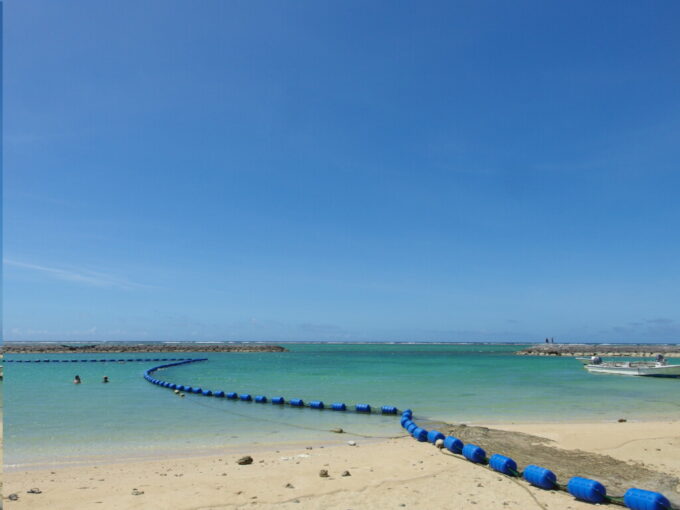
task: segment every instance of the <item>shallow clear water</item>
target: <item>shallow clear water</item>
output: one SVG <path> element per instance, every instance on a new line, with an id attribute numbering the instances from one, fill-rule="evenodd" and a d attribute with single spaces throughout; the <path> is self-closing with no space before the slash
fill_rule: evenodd
<path id="1" fill-rule="evenodd" d="M 294 344 L 287 353 L 246 353 L 184 354 L 180 357 L 207 357 L 209 361 L 156 371 L 159 379 L 211 389 L 327 402 L 365 403 L 412 408 L 418 418 L 474 423 L 586 420 L 680 418 L 680 380 L 597 375 L 587 373 L 574 358 L 523 357 L 512 353 L 522 347 L 497 345 L 354 345 Z M 169 390 L 147 383 L 141 374 L 157 362 L 93 363 L 5 364 L 5 465 L 67 463 L 75 460 L 182 453 L 244 445 L 264 445 L 300 441 L 334 441 L 351 439 L 328 432 L 334 426 L 362 435 L 393 436 L 402 433 L 396 417 L 297 409 L 189 395 L 180 399 Z M 121 356 L 87 355 L 41 355 L 7 355 L 7 359 L 114 358 Z M 71 384 L 76 372 L 82 377 L 82 385 Z M 129 355 L 125 358 L 149 358 L 149 354 Z M 112 383 L 101 384 L 103 375 L 108 375 Z M 152 357 L 173 357 L 181 355 L 158 354 Z"/>

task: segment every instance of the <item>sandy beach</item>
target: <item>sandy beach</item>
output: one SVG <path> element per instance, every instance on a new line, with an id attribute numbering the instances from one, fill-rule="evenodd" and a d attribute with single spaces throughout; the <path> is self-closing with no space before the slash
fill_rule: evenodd
<path id="1" fill-rule="evenodd" d="M 374 442 L 356 439 L 356 444 L 300 446 L 278 449 L 252 450 L 252 465 L 240 465 L 236 462 L 249 449 L 201 457 L 106 463 L 86 466 L 37 469 L 5 473 L 5 503 L 7 509 L 165 509 L 292 508 L 365 509 L 410 508 L 456 509 L 592 509 L 593 505 L 577 501 L 564 492 L 538 490 L 524 482 L 506 477 L 408 437 Z M 663 485 L 665 495 L 677 505 L 680 500 L 680 424 L 676 422 L 615 422 L 590 424 L 512 424 L 464 428 L 464 433 L 488 437 L 491 444 L 499 438 L 508 441 L 508 448 L 527 452 L 536 447 L 546 448 L 553 462 L 543 464 L 557 471 L 559 481 L 567 483 L 557 468 L 581 458 L 580 451 L 593 452 L 595 461 L 583 466 L 584 476 L 597 469 L 602 469 L 603 476 L 641 476 L 639 488 L 656 489 L 648 484 Z M 7 500 L 10 493 L 19 496 L 16 501 Z M 328 477 L 319 476 L 322 469 L 328 471 Z M 611 495 L 621 495 L 608 486 Z"/>

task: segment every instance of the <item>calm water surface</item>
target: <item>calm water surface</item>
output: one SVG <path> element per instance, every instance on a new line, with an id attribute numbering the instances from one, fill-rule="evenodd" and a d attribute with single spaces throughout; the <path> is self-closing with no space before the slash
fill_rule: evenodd
<path id="1" fill-rule="evenodd" d="M 412 408 L 418 418 L 470 423 L 609 420 L 624 416 L 628 419 L 680 419 L 680 380 L 595 375 L 587 373 L 575 359 L 515 356 L 518 346 L 478 345 L 294 345 L 285 353 L 157 354 L 152 357 L 207 357 L 210 361 L 157 371 L 160 379 L 211 389 L 330 402 L 363 403 Z M 141 373 L 158 362 L 94 363 L 5 364 L 5 464 L 11 467 L 149 455 L 193 453 L 238 445 L 266 445 L 300 441 L 337 441 L 351 438 L 327 432 L 337 426 L 353 433 L 376 436 L 396 436 L 402 433 L 397 418 L 244 403 L 191 395 L 180 399 L 169 390 L 148 384 Z M 8 359 L 116 358 L 121 356 L 87 355 L 40 355 L 7 355 Z M 71 384 L 76 372 L 82 377 L 82 385 Z M 146 354 L 126 354 L 125 358 L 149 358 Z M 108 385 L 100 382 L 105 374 L 112 380 Z"/>

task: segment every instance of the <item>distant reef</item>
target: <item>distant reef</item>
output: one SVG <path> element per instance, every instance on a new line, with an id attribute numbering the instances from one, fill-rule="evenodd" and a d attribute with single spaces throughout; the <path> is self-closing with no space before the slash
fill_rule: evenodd
<path id="1" fill-rule="evenodd" d="M 83 344 L 79 343 L 56 343 L 24 342 L 18 343 L 6 342 L 2 348 L 2 352 L 18 354 L 23 353 L 109 353 L 150 352 L 285 352 L 289 350 L 277 345 L 217 343 L 213 344 L 199 343 L 118 343 L 108 342 Z"/>
<path id="2" fill-rule="evenodd" d="M 546 344 L 540 344 L 515 352 L 519 355 L 548 356 L 591 356 L 595 354 L 602 356 L 613 357 L 617 356 L 630 357 L 652 357 L 658 354 L 662 354 L 667 357 L 680 357 L 680 345 L 636 344 L 560 344 L 548 343 Z"/>

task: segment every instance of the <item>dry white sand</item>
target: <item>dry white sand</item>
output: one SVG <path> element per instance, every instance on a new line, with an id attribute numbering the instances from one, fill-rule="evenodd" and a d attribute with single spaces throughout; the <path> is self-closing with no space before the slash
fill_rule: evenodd
<path id="1" fill-rule="evenodd" d="M 555 509 L 565 510 L 594 509 L 593 505 L 577 501 L 565 493 L 534 488 L 522 481 L 499 475 L 487 468 L 439 451 L 434 446 L 405 437 L 376 443 L 358 441 L 356 446 L 344 445 L 251 453 L 255 461 L 250 466 L 235 463 L 241 455 L 232 453 L 207 457 L 143 461 L 5 473 L 5 504 L 7 509 L 69 509 L 159 509 L 168 510 L 252 508 L 335 509 L 517 509 Z M 628 461 L 641 462 L 671 476 L 680 476 L 680 423 L 548 424 L 493 426 L 508 430 L 521 431 L 553 439 L 562 448 L 590 449 Z M 8 501 L 7 496 L 12 493 L 18 494 L 18 501 Z M 329 471 L 328 479 L 318 476 L 321 469 Z M 41 489 L 39 494 L 26 493 L 33 488 Z M 341 476 L 347 470 L 351 476 Z"/>

